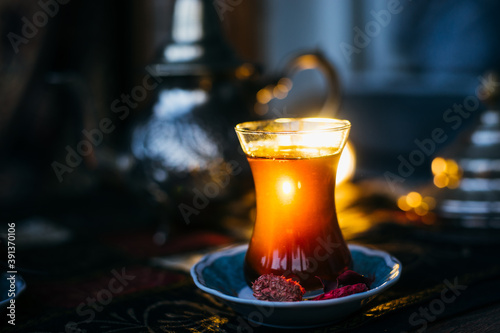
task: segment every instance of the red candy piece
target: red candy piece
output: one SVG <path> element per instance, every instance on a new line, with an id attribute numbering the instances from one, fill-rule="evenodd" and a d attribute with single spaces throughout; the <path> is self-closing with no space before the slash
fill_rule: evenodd
<path id="1" fill-rule="evenodd" d="M 305 290 L 299 283 L 291 279 L 287 279 L 283 276 L 276 276 L 272 274 L 264 274 L 259 277 L 252 285 L 253 294 L 258 300 L 284 302 L 301 301 Z"/>

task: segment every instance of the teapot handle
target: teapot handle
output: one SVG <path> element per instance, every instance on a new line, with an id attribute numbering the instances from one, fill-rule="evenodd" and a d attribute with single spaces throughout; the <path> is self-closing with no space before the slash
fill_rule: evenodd
<path id="1" fill-rule="evenodd" d="M 326 99 L 318 116 L 326 117 L 330 117 L 336 114 L 340 107 L 341 93 L 341 89 L 339 77 L 337 71 L 324 55 L 318 51 L 314 51 L 316 52 L 301 54 L 295 57 L 288 63 L 285 69 L 285 78 L 289 78 L 301 71 L 311 69 L 315 69 L 322 73 L 327 80 L 328 88 Z"/>

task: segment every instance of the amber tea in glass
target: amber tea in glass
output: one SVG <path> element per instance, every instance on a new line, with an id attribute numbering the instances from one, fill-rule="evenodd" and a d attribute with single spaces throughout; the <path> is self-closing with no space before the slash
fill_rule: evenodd
<path id="1" fill-rule="evenodd" d="M 350 123 L 345 120 L 322 118 L 283 118 L 279 119 L 240 123 L 235 128 L 239 139 L 250 165 L 255 185 L 257 211 L 254 229 L 244 263 L 245 275 L 248 282 L 254 282 L 260 275 L 271 273 L 295 279 L 309 292 L 322 287 L 319 278 L 333 280 L 351 265 L 351 256 L 340 231 L 335 208 L 335 179 L 337 166 L 350 129 Z"/>

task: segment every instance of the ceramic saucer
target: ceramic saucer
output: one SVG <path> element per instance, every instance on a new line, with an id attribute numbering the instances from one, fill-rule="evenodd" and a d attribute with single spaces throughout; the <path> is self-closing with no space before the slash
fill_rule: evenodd
<path id="1" fill-rule="evenodd" d="M 247 284 L 244 277 L 243 268 L 244 258 L 248 245 L 240 245 L 207 254 L 191 268 L 191 274 L 196 285 L 204 291 L 219 298 L 240 314 L 252 322 L 267 326 L 285 328 L 304 328 L 321 326 L 338 321 L 359 309 L 381 293 L 397 282 L 400 277 L 402 267 L 400 262 L 388 253 L 358 245 L 349 245 L 353 261 L 353 270 L 365 276 L 374 276 L 375 280 L 368 291 L 336 299 L 313 301 L 289 302 L 270 302 L 257 300 L 253 297 L 251 289 Z"/>

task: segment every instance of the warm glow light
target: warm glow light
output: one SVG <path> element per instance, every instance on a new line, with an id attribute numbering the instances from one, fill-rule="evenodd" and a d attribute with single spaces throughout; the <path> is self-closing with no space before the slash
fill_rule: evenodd
<path id="1" fill-rule="evenodd" d="M 288 181 L 284 181 L 282 185 L 282 190 L 284 194 L 289 195 L 291 193 L 292 189 L 292 184 Z"/>
<path id="2" fill-rule="evenodd" d="M 260 140 L 254 148 L 256 150 L 261 150 L 259 147 L 273 148 L 275 152 L 279 151 L 283 151 L 283 147 L 295 146 L 300 147 L 301 154 L 301 158 L 328 156 L 336 154 L 339 152 L 339 144 L 344 138 L 339 135 L 335 135 L 328 131 L 320 130 L 318 131 L 309 132 L 308 135 L 299 135 L 293 136 L 283 135 L 267 140 Z M 349 156 L 349 154 L 354 157 L 354 152 L 352 147 L 348 142 L 343 151 L 348 155 L 343 158 L 347 160 L 347 164 L 351 164 L 350 160 L 355 160 Z M 311 122 L 328 124 L 331 119 L 323 118 L 310 118 L 303 120 L 304 123 Z M 280 119 L 275 119 L 276 123 L 284 122 L 285 123 L 290 121 L 290 118 L 282 118 Z M 299 127 L 296 127 L 288 129 L 291 131 L 299 131 L 303 129 Z M 349 168 L 346 170 L 349 175 Z M 344 168 L 339 165 L 339 169 Z M 355 172 L 352 169 L 350 172 Z"/>
<path id="3" fill-rule="evenodd" d="M 296 139 L 294 141 L 289 137 L 285 136 L 276 138 L 276 150 L 280 147 L 297 145 L 307 147 L 302 149 L 305 157 L 308 153 L 312 156 L 323 155 L 330 155 L 333 151 L 329 148 L 324 147 L 325 142 L 328 142 L 331 138 L 328 133 L 317 132 L 317 134 L 309 136 L 305 138 Z M 354 147 L 350 142 L 347 142 L 341 154 L 336 175 L 336 185 L 344 183 L 352 179 L 355 173 L 356 159 Z M 314 118 L 318 121 L 321 121 L 321 118 Z"/>
<path id="4" fill-rule="evenodd" d="M 460 184 L 460 178 L 456 176 L 449 176 L 448 188 L 453 189 L 458 188 L 458 187 Z"/>
<path id="5" fill-rule="evenodd" d="M 435 214 L 430 211 L 435 208 L 436 200 L 432 197 L 428 196 L 422 197 L 421 193 L 415 192 L 411 192 L 406 195 L 404 195 L 398 198 L 397 203 L 398 207 L 403 211 L 405 211 L 405 215 L 408 220 L 413 221 L 420 221 L 426 224 L 433 224 L 435 220 Z"/>
<path id="6" fill-rule="evenodd" d="M 279 191 L 277 192 L 281 202 L 287 204 L 293 202 L 294 195 L 295 191 L 295 188 L 293 180 L 287 177 L 283 177 L 277 184 Z"/>
<path id="7" fill-rule="evenodd" d="M 441 173 L 434 176 L 434 184 L 439 188 L 445 188 L 449 183 L 449 179 L 447 175 L 443 173 Z"/>
<path id="8" fill-rule="evenodd" d="M 336 184 L 338 185 L 343 183 L 349 180 L 354 176 L 356 163 L 355 152 L 353 146 L 348 141 L 341 155 L 337 172 Z"/>
<path id="9" fill-rule="evenodd" d="M 427 204 L 425 202 L 421 202 L 421 204 L 414 209 L 415 213 L 420 216 L 423 216 L 427 214 L 429 210 L 428 208 L 429 208 Z"/>
<path id="10" fill-rule="evenodd" d="M 440 157 L 436 157 L 432 162 L 431 167 L 433 174 L 438 174 L 442 173 L 446 171 L 447 164 L 445 160 L 446 159 L 444 159 Z"/>
<path id="11" fill-rule="evenodd" d="M 439 188 L 443 188 L 447 187 L 451 189 L 457 188 L 460 184 L 460 180 L 462 176 L 462 171 L 457 162 L 451 159 L 446 159 L 438 157 L 433 160 L 431 167 L 434 177 L 434 182 L 435 186 Z"/>
<path id="12" fill-rule="evenodd" d="M 451 175 L 455 175 L 459 173 L 459 168 L 457 163 L 453 160 L 450 159 L 446 161 L 446 169 L 447 173 Z"/>
<path id="13" fill-rule="evenodd" d="M 412 207 L 408 205 L 406 198 L 406 196 L 402 196 L 398 199 L 397 203 L 398 207 L 402 210 L 405 211 L 409 211 Z"/>
<path id="14" fill-rule="evenodd" d="M 250 64 L 246 63 L 237 68 L 236 72 L 235 73 L 237 78 L 240 79 L 245 79 L 251 76 L 254 72 L 255 71 L 253 66 Z"/>
<path id="15" fill-rule="evenodd" d="M 407 203 L 409 206 L 414 208 L 419 206 L 420 205 L 422 201 L 422 197 L 419 193 L 415 192 L 411 192 L 407 195 L 406 199 Z"/>
<path id="16" fill-rule="evenodd" d="M 316 69 L 318 65 L 318 61 L 316 57 L 312 55 L 304 55 L 300 57 L 301 62 L 300 62 L 302 70 L 315 69 Z"/>
<path id="17" fill-rule="evenodd" d="M 262 104 L 267 104 L 273 97 L 273 96 L 270 91 L 266 88 L 260 89 L 257 93 L 256 97 L 258 102 Z"/>
<path id="18" fill-rule="evenodd" d="M 288 90 L 286 86 L 278 84 L 273 90 L 273 96 L 278 99 L 282 99 L 286 98 L 288 94 Z"/>

